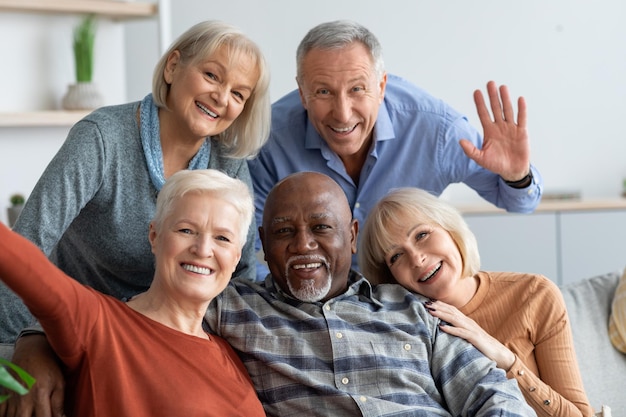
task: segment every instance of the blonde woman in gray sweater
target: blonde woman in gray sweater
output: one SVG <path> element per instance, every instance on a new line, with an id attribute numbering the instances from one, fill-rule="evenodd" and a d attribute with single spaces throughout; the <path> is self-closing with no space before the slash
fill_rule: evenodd
<path id="1" fill-rule="evenodd" d="M 214 168 L 243 181 L 252 189 L 246 159 L 255 155 L 267 139 L 270 121 L 269 80 L 268 66 L 258 46 L 238 29 L 222 22 L 206 21 L 197 24 L 181 35 L 159 61 L 154 72 L 152 92 L 141 101 L 97 109 L 73 126 L 64 144 L 52 160 L 33 190 L 14 229 L 35 243 L 63 271 L 82 283 L 120 299 L 130 297 L 148 288 L 154 274 L 153 256 L 145 232 L 155 211 L 156 196 L 165 180 L 178 170 Z M 4 286 L 0 284 L 0 342 L 13 343 L 21 329 L 33 323 L 33 318 L 20 300 Z M 256 225 L 252 223 L 236 274 L 254 279 L 256 262 L 253 241 Z"/>

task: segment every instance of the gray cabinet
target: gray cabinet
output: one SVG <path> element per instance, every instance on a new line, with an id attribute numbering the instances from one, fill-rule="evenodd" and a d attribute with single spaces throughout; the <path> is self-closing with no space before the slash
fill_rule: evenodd
<path id="1" fill-rule="evenodd" d="M 560 241 L 562 257 L 562 273 L 565 283 L 573 282 L 599 274 L 620 269 L 626 267 L 626 210 L 599 210 L 586 212 L 560 212 Z"/>
<path id="2" fill-rule="evenodd" d="M 529 215 L 504 213 L 502 214 L 479 214 L 465 215 L 464 217 L 477 239 L 481 258 L 481 269 L 493 271 L 508 271 L 540 273 L 558 283 L 559 273 L 558 250 L 555 215 L 546 213 Z"/>
<path id="3" fill-rule="evenodd" d="M 582 202 L 578 205 L 569 203 L 561 207 L 553 204 L 540 206 L 534 214 L 512 214 L 493 210 L 461 212 L 477 238 L 480 252 L 482 269 L 540 273 L 551 279 L 559 285 L 564 285 L 589 277 L 624 268 L 626 264 L 626 200 L 605 205 L 599 204 L 590 208 Z"/>

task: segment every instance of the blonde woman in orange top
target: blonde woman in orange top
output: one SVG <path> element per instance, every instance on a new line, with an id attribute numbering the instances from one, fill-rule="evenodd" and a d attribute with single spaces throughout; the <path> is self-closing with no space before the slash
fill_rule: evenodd
<path id="1" fill-rule="evenodd" d="M 576 358 L 571 330 L 565 304 L 559 289 L 553 282 L 541 275 L 506 272 L 480 272 L 480 258 L 475 237 L 458 211 L 447 203 L 422 190 L 414 188 L 401 188 L 392 191 L 380 200 L 370 213 L 365 223 L 358 253 L 360 269 L 373 284 L 396 283 L 426 297 L 425 304 L 432 315 L 441 319 L 443 331 L 466 339 L 504 370 L 509 378 L 515 378 L 527 401 L 536 410 L 538 417 L 558 416 L 562 417 L 591 416 L 593 412 L 585 393 Z"/>

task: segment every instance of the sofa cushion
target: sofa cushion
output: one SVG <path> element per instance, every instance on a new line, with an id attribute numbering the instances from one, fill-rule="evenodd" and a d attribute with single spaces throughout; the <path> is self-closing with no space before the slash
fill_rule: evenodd
<path id="1" fill-rule="evenodd" d="M 626 371 L 626 355 L 614 348 L 610 341 L 608 333 L 608 323 L 612 301 L 622 271 L 616 271 L 607 274 L 594 277 L 570 284 L 561 288 L 564 297 L 571 323 L 576 353 L 585 389 L 592 407 L 599 411 L 602 405 L 610 406 L 614 415 L 626 415 L 626 397 L 624 393 L 624 387 Z"/>

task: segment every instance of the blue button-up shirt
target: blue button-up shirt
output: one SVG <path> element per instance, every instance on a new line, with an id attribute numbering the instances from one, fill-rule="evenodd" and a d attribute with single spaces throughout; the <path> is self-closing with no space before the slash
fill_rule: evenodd
<path id="1" fill-rule="evenodd" d="M 240 355 L 251 377 L 268 416 L 488 416 L 535 416 L 534 412 L 526 403 L 515 380 L 507 380 L 505 373 L 467 342 L 438 330 L 438 320 L 429 314 L 423 306 L 424 298 L 411 293 L 399 285 L 381 285 L 373 289 L 367 281 L 353 272 L 348 290 L 342 295 L 325 302 L 306 303 L 293 299 L 279 290 L 270 276 L 261 284 L 242 279 L 233 279 L 224 292 L 213 301 L 207 312 L 207 322 L 213 331 L 227 340 Z"/>
<path id="2" fill-rule="evenodd" d="M 374 143 L 362 169 L 357 185 L 348 174 L 340 158 L 329 147 L 309 121 L 297 91 L 293 91 L 272 105 L 272 126 L 269 140 L 254 160 L 248 161 L 255 192 L 256 220 L 258 225 L 262 225 L 262 211 L 268 193 L 279 180 L 293 173 L 303 171 L 316 171 L 328 175 L 340 185 L 347 197 L 354 216 L 362 226 L 373 205 L 391 189 L 399 187 L 419 187 L 439 196 L 451 183 L 464 183 L 473 189 L 486 200 L 511 212 L 532 212 L 540 201 L 543 183 L 540 173 L 531 165 L 534 180 L 528 188 L 520 189 L 511 188 L 496 174 L 481 167 L 466 156 L 458 142 L 462 139 L 469 139 L 477 148 L 482 148 L 482 136 L 463 116 L 446 104 L 405 80 L 389 74 L 383 103 L 380 107 L 374 130 Z M 265 265 L 260 263 L 256 278 L 261 281 L 268 271 Z M 256 250 L 262 249 L 257 236 Z M 352 267 L 358 269 L 355 256 Z"/>

